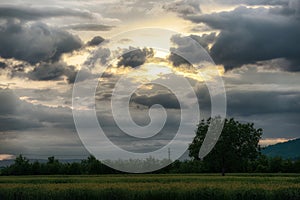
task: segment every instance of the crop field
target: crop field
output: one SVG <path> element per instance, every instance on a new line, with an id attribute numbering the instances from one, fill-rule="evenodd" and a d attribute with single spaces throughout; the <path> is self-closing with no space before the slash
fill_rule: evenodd
<path id="1" fill-rule="evenodd" d="M 176 174 L 172 175 L 168 174 L 164 175 L 149 174 L 143 175 L 131 175 L 112 175 L 90 176 L 18 176 L 0 177 L 0 200 L 15 199 L 73 199 L 87 200 L 92 199 L 108 199 L 148 199 L 154 200 L 158 199 L 167 200 L 179 200 L 184 199 L 188 200 L 201 199 L 247 199 L 251 200 L 256 199 L 282 199 L 286 200 L 293 199 L 300 199 L 300 174 L 230 174 L 224 177 L 217 174 Z"/>

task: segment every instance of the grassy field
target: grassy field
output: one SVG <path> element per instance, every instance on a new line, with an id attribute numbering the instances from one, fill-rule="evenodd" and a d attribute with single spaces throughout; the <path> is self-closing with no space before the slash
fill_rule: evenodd
<path id="1" fill-rule="evenodd" d="M 166 200 L 171 199 L 184 199 L 189 200 L 198 199 L 252 199 L 282 199 L 286 200 L 291 199 L 300 199 L 300 175 L 294 174 L 231 174 L 224 177 L 219 175 L 197 174 L 185 175 L 181 174 L 171 175 L 152 175 L 114 175 L 92 176 L 38 176 L 0 177 L 0 200 L 15 199 L 74 199 L 78 199 L 82 200 L 89 199 L 149 199 L 153 200 L 160 199 Z"/>

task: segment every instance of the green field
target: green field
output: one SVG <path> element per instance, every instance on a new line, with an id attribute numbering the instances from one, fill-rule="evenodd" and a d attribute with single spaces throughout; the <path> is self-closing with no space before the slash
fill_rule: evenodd
<path id="1" fill-rule="evenodd" d="M 282 199 L 286 200 L 291 199 L 300 199 L 300 174 L 231 174 L 224 177 L 219 175 L 197 174 L 185 175 L 181 174 L 167 175 L 146 175 L 114 175 L 92 176 L 40 176 L 0 177 L 0 200 L 13 199 L 76 199 L 82 200 L 87 199 L 149 199 L 153 200 L 160 199 L 164 200 L 173 199 L 184 199 L 189 200 L 198 199 L 252 199 Z"/>

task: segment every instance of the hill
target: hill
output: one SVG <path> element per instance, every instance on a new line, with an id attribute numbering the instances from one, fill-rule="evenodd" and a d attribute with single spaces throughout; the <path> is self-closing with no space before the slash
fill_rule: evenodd
<path id="1" fill-rule="evenodd" d="M 263 149 L 262 148 L 262 153 L 267 156 L 274 157 L 279 156 L 283 158 L 288 159 L 288 158 L 293 159 L 300 158 L 300 138 L 296 139 L 281 143 L 276 143 L 278 144 L 268 146 Z"/>

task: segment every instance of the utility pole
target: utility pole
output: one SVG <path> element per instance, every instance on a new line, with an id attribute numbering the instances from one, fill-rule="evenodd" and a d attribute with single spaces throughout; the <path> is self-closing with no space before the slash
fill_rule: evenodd
<path id="1" fill-rule="evenodd" d="M 171 155 L 170 148 L 168 148 L 168 159 L 171 160 Z"/>

